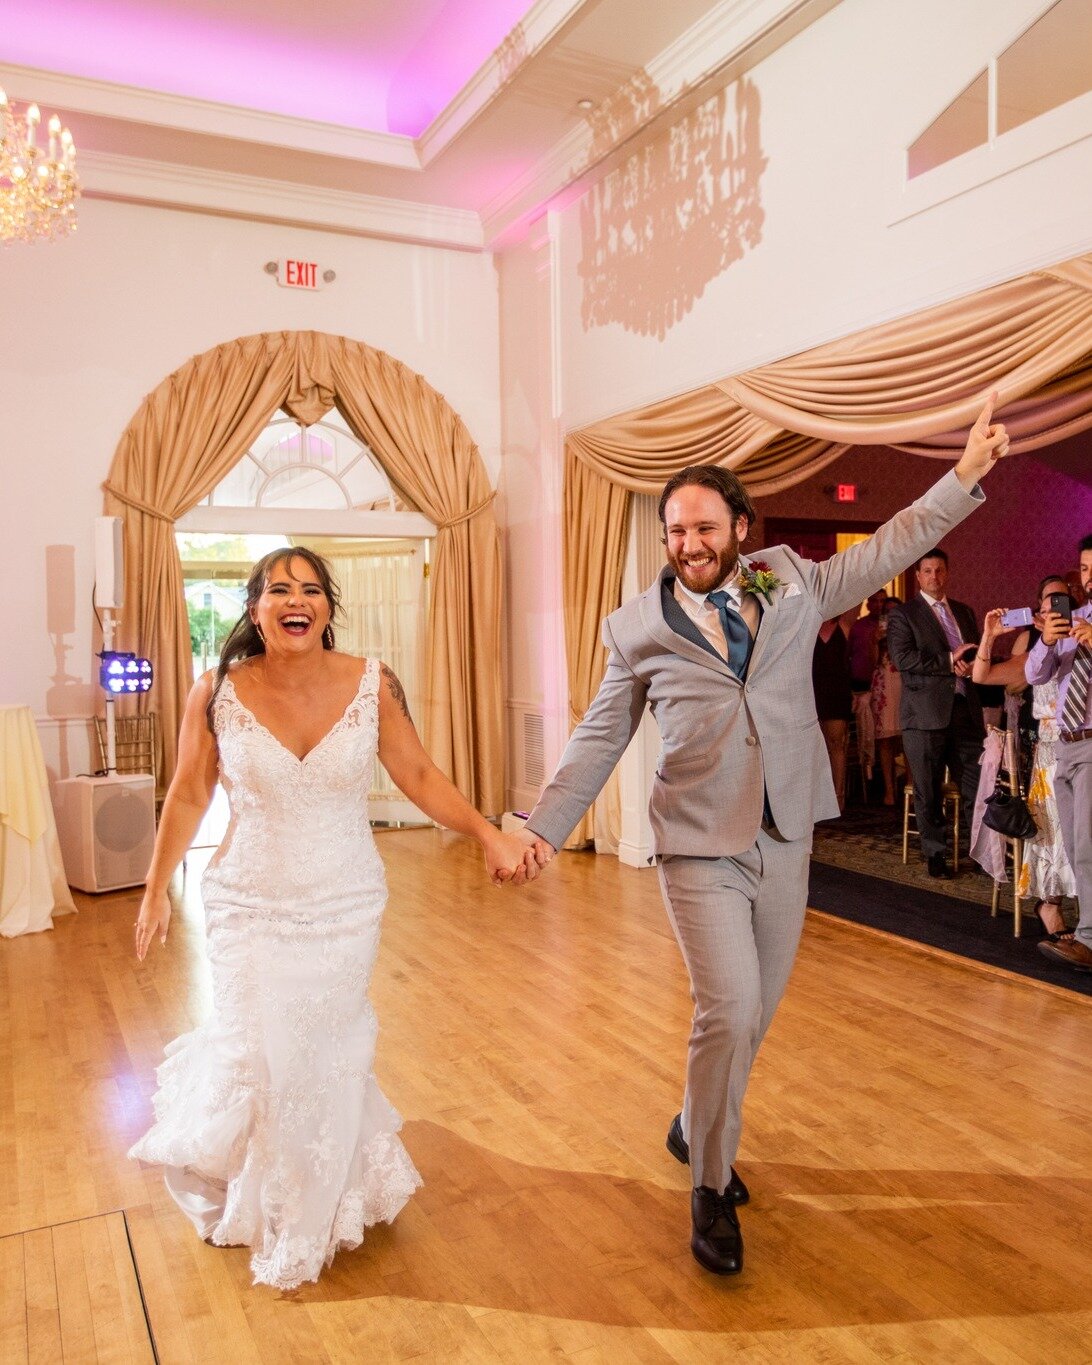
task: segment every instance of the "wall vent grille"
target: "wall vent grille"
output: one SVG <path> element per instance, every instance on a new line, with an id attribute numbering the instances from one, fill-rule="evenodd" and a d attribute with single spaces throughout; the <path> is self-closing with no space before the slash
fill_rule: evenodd
<path id="1" fill-rule="evenodd" d="M 524 711 L 522 717 L 523 753 L 522 773 L 524 786 L 538 790 L 544 784 L 544 727 L 542 714 L 536 712 Z"/>

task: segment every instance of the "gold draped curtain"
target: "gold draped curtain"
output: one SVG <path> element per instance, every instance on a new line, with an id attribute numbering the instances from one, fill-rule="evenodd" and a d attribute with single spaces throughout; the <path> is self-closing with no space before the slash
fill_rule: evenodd
<path id="1" fill-rule="evenodd" d="M 191 661 L 181 565 L 174 536 L 174 521 L 198 503 L 231 470 L 279 408 L 306 425 L 317 421 L 336 403 L 357 438 L 368 446 L 405 500 L 437 524 L 427 641 L 425 744 L 435 761 L 477 808 L 490 815 L 502 811 L 505 795 L 500 633 L 502 578 L 499 538 L 484 463 L 463 422 L 439 393 L 399 361 L 358 341 L 314 332 L 282 332 L 240 338 L 191 359 L 147 397 L 121 438 L 104 487 L 106 513 L 125 518 L 126 606 L 122 622 L 122 644 L 154 660 L 156 708 L 162 721 L 164 773 L 169 777 L 176 761 L 176 736 L 190 682 Z"/>
<path id="2" fill-rule="evenodd" d="M 1014 452 L 1026 453 L 1092 427 L 1092 255 L 1087 255 L 569 434 L 565 450 L 564 605 L 572 720 L 579 721 L 598 687 L 606 664 L 598 623 L 619 605 L 629 497 L 634 492 L 658 494 L 669 476 L 691 464 L 720 465 L 735 471 L 754 496 L 773 494 L 813 475 L 853 445 L 888 445 L 916 455 L 956 459 L 987 392 L 996 389 Z M 588 818 L 574 834 L 574 842 L 591 838 Z"/>

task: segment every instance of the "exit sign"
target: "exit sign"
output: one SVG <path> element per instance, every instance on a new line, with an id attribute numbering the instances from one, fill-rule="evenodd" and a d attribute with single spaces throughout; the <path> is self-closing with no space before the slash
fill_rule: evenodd
<path id="1" fill-rule="evenodd" d="M 318 263 L 311 261 L 291 259 L 282 259 L 277 262 L 277 283 L 283 287 L 310 290 L 318 290 L 323 288 L 324 280 Z"/>
<path id="2" fill-rule="evenodd" d="M 854 503 L 857 499 L 857 485 L 854 483 L 841 483 L 836 485 L 835 494 L 836 501 L 840 503 Z"/>

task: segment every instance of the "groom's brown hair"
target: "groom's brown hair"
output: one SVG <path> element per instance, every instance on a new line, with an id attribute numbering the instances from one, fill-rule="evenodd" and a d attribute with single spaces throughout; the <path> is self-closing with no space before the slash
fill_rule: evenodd
<path id="1" fill-rule="evenodd" d="M 749 528 L 754 525 L 757 515 L 755 507 L 741 480 L 732 472 L 718 466 L 691 465 L 673 475 L 666 483 L 660 497 L 658 511 L 660 522 L 666 526 L 665 510 L 668 499 L 680 488 L 687 486 L 700 486 L 710 488 L 721 496 L 733 514 L 733 520 L 741 516 L 747 517 Z"/>

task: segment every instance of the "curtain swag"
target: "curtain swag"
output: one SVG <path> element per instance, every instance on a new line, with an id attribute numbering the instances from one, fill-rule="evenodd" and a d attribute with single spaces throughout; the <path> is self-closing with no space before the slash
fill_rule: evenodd
<path id="1" fill-rule="evenodd" d="M 564 605 L 571 712 L 576 724 L 596 693 L 605 668 L 605 652 L 598 642 L 600 621 L 619 605 L 626 520 L 631 492 L 658 494 L 671 474 L 691 464 L 719 465 L 736 471 L 753 496 L 773 494 L 810 477 L 854 445 L 887 445 L 917 456 L 957 459 L 986 393 L 995 389 L 1014 453 L 1032 451 L 1092 427 L 1092 253 L 574 432 L 565 441 Z M 588 821 L 575 835 L 589 836 Z"/>
<path id="2" fill-rule="evenodd" d="M 103 490 L 105 512 L 125 519 L 126 607 L 120 634 L 124 646 L 154 659 L 157 675 L 154 703 L 162 721 L 163 772 L 169 779 L 177 757 L 176 737 L 190 683 L 191 664 L 181 565 L 173 533 L 173 522 L 202 500 L 242 457 L 275 412 L 281 408 L 306 426 L 317 421 L 336 404 L 356 437 L 367 445 L 405 501 L 438 525 L 427 633 L 428 682 L 423 729 L 425 744 L 437 764 L 481 811 L 496 815 L 505 805 L 500 636 L 502 577 L 499 539 L 487 474 L 479 452 L 460 417 L 422 377 L 388 355 L 351 339 L 312 332 L 279 332 L 240 338 L 192 358 L 148 395 L 121 437 Z"/>

